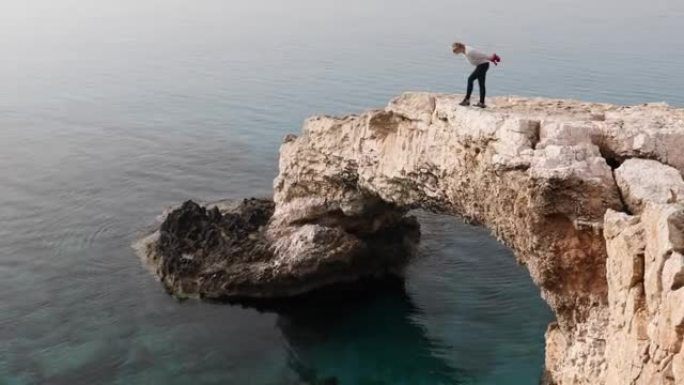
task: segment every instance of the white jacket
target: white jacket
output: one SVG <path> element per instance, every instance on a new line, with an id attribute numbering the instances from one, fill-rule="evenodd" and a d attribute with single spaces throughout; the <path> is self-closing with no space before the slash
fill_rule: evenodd
<path id="1" fill-rule="evenodd" d="M 465 56 L 470 63 L 475 66 L 490 62 L 491 56 L 478 51 L 469 46 L 465 46 Z"/>

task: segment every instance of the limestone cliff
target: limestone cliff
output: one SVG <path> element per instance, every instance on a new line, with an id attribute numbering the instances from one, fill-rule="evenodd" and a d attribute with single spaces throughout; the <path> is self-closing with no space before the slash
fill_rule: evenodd
<path id="1" fill-rule="evenodd" d="M 392 101 L 386 108 L 340 118 L 319 116 L 308 120 L 300 137 L 288 136 L 280 151 L 280 173 L 274 184 L 275 210 L 270 220 L 253 233 L 269 251 L 255 263 L 227 252 L 222 263 L 204 264 L 193 277 L 195 291 L 202 295 L 202 279 L 219 273 L 221 283 L 211 286 L 210 296 L 274 296 L 295 294 L 339 280 L 355 279 L 367 272 L 375 273 L 403 258 L 411 243 L 406 228 L 415 228 L 403 214 L 415 208 L 456 215 L 489 228 L 496 237 L 513 249 L 519 261 L 525 265 L 558 319 L 546 330 L 546 382 L 558 384 L 684 384 L 684 353 L 681 348 L 684 331 L 684 203 L 684 111 L 658 104 L 629 107 L 546 99 L 494 98 L 486 110 L 460 107 L 456 96 L 409 92 Z M 149 239 L 146 254 L 162 275 L 183 276 L 165 270 L 163 261 L 168 259 L 155 239 Z"/>

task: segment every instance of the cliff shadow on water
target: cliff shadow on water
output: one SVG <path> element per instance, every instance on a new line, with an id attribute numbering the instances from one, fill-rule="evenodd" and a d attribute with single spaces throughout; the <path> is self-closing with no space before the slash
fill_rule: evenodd
<path id="1" fill-rule="evenodd" d="M 241 302 L 242 306 L 251 307 L 261 312 L 277 314 L 276 326 L 281 332 L 286 344 L 288 366 L 297 374 L 301 383 L 309 385 L 334 385 L 353 384 L 365 385 L 424 384 L 469 384 L 470 374 L 454 367 L 439 352 L 447 348 L 428 336 L 420 321 L 422 312 L 413 302 L 406 288 L 404 280 L 398 277 L 387 277 L 382 279 L 367 279 L 353 285 L 341 284 L 323 288 L 312 293 L 288 299 L 275 301 Z"/>

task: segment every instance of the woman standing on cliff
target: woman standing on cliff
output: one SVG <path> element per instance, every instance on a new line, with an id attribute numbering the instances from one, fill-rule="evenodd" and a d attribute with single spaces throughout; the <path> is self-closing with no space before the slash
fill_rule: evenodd
<path id="1" fill-rule="evenodd" d="M 472 73 L 468 78 L 467 89 L 467 93 L 464 99 L 460 104 L 462 106 L 470 106 L 470 99 L 473 89 L 475 80 L 478 80 L 480 99 L 479 103 L 475 106 L 482 108 L 486 107 L 485 103 L 486 89 L 485 85 L 486 75 L 489 68 L 489 62 L 493 62 L 496 66 L 501 60 L 497 54 L 487 55 L 476 50 L 471 47 L 459 42 L 452 43 L 452 50 L 455 55 L 464 54 L 467 60 L 476 67 Z"/>

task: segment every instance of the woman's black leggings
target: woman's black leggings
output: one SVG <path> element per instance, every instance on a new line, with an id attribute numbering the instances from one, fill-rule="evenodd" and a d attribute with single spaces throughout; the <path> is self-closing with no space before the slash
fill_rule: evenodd
<path id="1" fill-rule="evenodd" d="M 489 63 L 485 63 L 478 65 L 472 73 L 468 78 L 467 91 L 466 99 L 470 99 L 473 90 L 474 82 L 477 78 L 479 86 L 480 102 L 484 104 L 485 100 L 486 92 L 485 82 L 486 78 L 486 74 L 489 68 Z"/>

